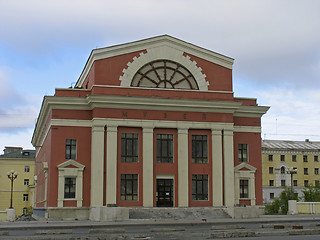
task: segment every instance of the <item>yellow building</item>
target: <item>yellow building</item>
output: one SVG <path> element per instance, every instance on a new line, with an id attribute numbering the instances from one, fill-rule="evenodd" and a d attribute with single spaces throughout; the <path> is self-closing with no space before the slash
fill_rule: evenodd
<path id="1" fill-rule="evenodd" d="M 22 209 L 33 205 L 35 197 L 34 192 L 34 186 L 35 182 L 34 180 L 35 158 L 35 150 L 24 150 L 20 147 L 5 147 L 3 155 L 0 155 L 0 211 L 3 211 L 10 207 L 11 191 L 11 182 L 7 175 L 7 173 L 13 170 L 19 174 L 13 183 L 13 202 L 12 204 L 16 211 L 17 216 L 22 215 L 23 211 Z"/>
<path id="2" fill-rule="evenodd" d="M 302 141 L 293 141 L 271 140 L 263 140 L 262 146 L 263 192 L 264 201 L 269 202 L 279 195 L 285 186 L 289 187 L 292 185 L 294 190 L 298 193 L 299 197 L 304 197 L 302 192 L 307 185 L 319 185 L 320 178 L 319 171 L 320 165 L 319 161 L 320 149 L 320 142 L 313 142 L 308 140 Z"/>

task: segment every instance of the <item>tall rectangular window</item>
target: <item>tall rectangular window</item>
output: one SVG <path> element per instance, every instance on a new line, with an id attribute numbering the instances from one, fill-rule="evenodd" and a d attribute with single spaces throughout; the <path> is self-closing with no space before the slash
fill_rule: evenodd
<path id="1" fill-rule="evenodd" d="M 23 201 L 29 201 L 29 195 L 27 194 L 23 194 Z"/>
<path id="2" fill-rule="evenodd" d="M 285 160 L 285 155 L 280 155 L 280 159 L 283 163 Z"/>
<path id="3" fill-rule="evenodd" d="M 248 180 L 245 180 L 241 179 L 240 182 L 240 198 L 248 198 L 249 194 L 247 193 L 249 193 L 248 184 Z"/>
<path id="4" fill-rule="evenodd" d="M 308 168 L 304 168 L 304 175 L 308 175 Z"/>
<path id="5" fill-rule="evenodd" d="M 319 183 L 320 185 L 320 181 L 319 180 L 315 180 L 315 186 L 318 187 L 320 186 Z"/>
<path id="6" fill-rule="evenodd" d="M 273 155 L 268 155 L 268 159 L 269 161 L 273 161 Z"/>
<path id="7" fill-rule="evenodd" d="M 314 162 L 318 162 L 318 156 L 316 154 L 314 157 Z"/>
<path id="8" fill-rule="evenodd" d="M 273 174 L 273 167 L 269 167 L 269 174 Z"/>
<path id="9" fill-rule="evenodd" d="M 76 178 L 66 177 L 65 180 L 64 197 L 66 199 L 70 199 L 75 198 L 76 182 Z"/>
<path id="10" fill-rule="evenodd" d="M 208 200 L 208 175 L 207 175 L 195 174 L 197 175 L 192 175 L 192 200 Z"/>
<path id="11" fill-rule="evenodd" d="M 173 134 L 157 134 L 156 140 L 157 142 L 157 151 L 156 149 L 157 155 L 157 162 L 160 163 L 173 163 Z"/>
<path id="12" fill-rule="evenodd" d="M 281 186 L 284 187 L 286 186 L 286 180 L 281 180 Z"/>
<path id="13" fill-rule="evenodd" d="M 65 150 L 66 148 L 65 158 L 67 159 L 71 159 L 75 160 L 76 158 L 76 150 L 77 140 L 75 139 L 66 139 L 66 146 Z"/>
<path id="14" fill-rule="evenodd" d="M 122 133 L 121 136 L 121 162 L 138 162 L 138 138 L 138 133 Z"/>
<path id="15" fill-rule="evenodd" d="M 308 180 L 304 180 L 304 187 L 308 187 L 309 183 Z"/>
<path id="16" fill-rule="evenodd" d="M 269 180 L 269 186 L 274 186 L 274 180 Z"/>
<path id="17" fill-rule="evenodd" d="M 292 161 L 295 162 L 297 161 L 297 155 L 292 155 Z"/>
<path id="18" fill-rule="evenodd" d="M 29 179 L 24 179 L 24 186 L 28 186 L 29 184 Z"/>
<path id="19" fill-rule="evenodd" d="M 192 135 L 192 163 L 204 164 L 208 163 L 208 146 L 207 148 L 208 143 L 207 139 L 207 135 Z"/>
<path id="20" fill-rule="evenodd" d="M 248 144 L 239 144 L 238 147 L 238 156 L 239 162 L 248 162 Z"/>
<path id="21" fill-rule="evenodd" d="M 30 166 L 25 166 L 24 168 L 24 172 L 30 172 Z"/>
<path id="22" fill-rule="evenodd" d="M 308 162 L 308 157 L 309 156 L 305 155 L 303 157 L 303 162 Z"/>
<path id="23" fill-rule="evenodd" d="M 121 174 L 121 200 L 126 201 L 137 201 L 138 199 L 138 174 Z"/>
<path id="24" fill-rule="evenodd" d="M 293 186 L 298 186 L 298 180 L 293 180 Z"/>
<path id="25" fill-rule="evenodd" d="M 314 174 L 319 175 L 319 168 L 315 168 L 314 170 Z"/>
<path id="26" fill-rule="evenodd" d="M 274 199 L 274 193 L 270 193 L 270 199 Z"/>

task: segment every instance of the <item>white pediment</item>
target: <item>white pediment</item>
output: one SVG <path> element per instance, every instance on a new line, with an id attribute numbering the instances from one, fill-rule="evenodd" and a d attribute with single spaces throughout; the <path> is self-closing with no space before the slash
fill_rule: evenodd
<path id="1" fill-rule="evenodd" d="M 57 168 L 61 169 L 62 168 L 74 167 L 82 170 L 86 167 L 85 166 L 79 163 L 74 160 L 69 160 L 67 161 L 62 163 L 57 166 Z"/>
<path id="2" fill-rule="evenodd" d="M 247 171 L 256 172 L 257 168 L 254 167 L 247 163 L 242 163 L 240 164 L 235 167 L 234 166 L 234 171 L 236 172 L 243 171 Z"/>

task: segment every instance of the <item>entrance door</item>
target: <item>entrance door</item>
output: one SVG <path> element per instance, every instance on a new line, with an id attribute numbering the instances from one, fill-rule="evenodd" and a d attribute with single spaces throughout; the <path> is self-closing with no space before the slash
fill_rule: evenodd
<path id="1" fill-rule="evenodd" d="M 157 207 L 173 207 L 173 179 L 157 179 L 157 204 L 156 202 Z"/>

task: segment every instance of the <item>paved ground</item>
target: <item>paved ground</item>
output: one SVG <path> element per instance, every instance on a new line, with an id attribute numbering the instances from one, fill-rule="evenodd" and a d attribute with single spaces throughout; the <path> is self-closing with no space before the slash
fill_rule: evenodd
<path id="1" fill-rule="evenodd" d="M 0 239 L 71 239 L 75 240 L 92 239 L 98 240 L 109 239 L 197 239 L 255 237 L 290 236 L 301 235 L 320 235 L 320 215 L 296 215 L 290 216 L 263 217 L 254 219 L 232 219 L 228 218 L 224 219 L 190 220 L 179 219 L 151 220 L 131 220 L 119 222 L 104 222 L 82 221 L 45 221 L 23 222 L 0 222 Z"/>

